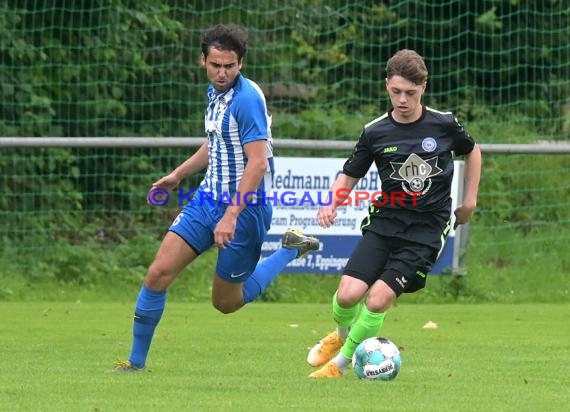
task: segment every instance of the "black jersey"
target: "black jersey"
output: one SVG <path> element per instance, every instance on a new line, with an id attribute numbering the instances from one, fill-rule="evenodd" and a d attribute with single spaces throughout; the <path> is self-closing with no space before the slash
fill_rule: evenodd
<path id="1" fill-rule="evenodd" d="M 383 198 L 375 202 L 380 206 L 371 209 L 371 214 L 388 218 L 383 224 L 383 234 L 393 235 L 394 230 L 402 229 L 401 223 L 413 221 L 417 223 L 423 222 L 431 226 L 435 224 L 439 227 L 446 224 L 449 219 L 451 206 L 451 186 L 453 175 L 453 156 L 469 154 L 474 148 L 474 140 L 450 112 L 442 112 L 423 106 L 421 118 L 411 123 L 399 123 L 394 120 L 389 112 L 365 125 L 364 129 L 351 155 L 344 164 L 343 173 L 351 177 L 360 178 L 365 176 L 374 161 L 379 173 Z"/>

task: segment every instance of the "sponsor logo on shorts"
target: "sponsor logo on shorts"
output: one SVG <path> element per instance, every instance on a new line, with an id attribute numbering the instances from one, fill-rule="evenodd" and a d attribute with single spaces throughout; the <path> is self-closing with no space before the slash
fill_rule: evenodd
<path id="1" fill-rule="evenodd" d="M 399 277 L 396 277 L 395 279 L 402 288 L 405 289 L 406 287 L 407 281 L 405 277 L 403 276 Z"/>

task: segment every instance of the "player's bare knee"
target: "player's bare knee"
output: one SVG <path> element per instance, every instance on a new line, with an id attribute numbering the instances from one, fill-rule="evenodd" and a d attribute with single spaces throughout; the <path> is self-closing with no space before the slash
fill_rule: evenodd
<path id="1" fill-rule="evenodd" d="M 348 308 L 352 307 L 358 303 L 361 297 L 350 292 L 339 289 L 337 292 L 337 304 L 343 308 Z"/>
<path id="2" fill-rule="evenodd" d="M 226 301 L 217 301 L 213 300 L 212 303 L 215 309 L 222 313 L 223 314 L 229 314 L 234 312 L 241 308 L 242 304 L 242 303 L 238 302 Z"/>
<path id="3" fill-rule="evenodd" d="M 151 265 L 148 270 L 145 279 L 145 285 L 149 288 L 153 290 L 165 290 L 171 283 L 175 276 L 170 272 L 163 269 L 157 265 Z"/>
<path id="4" fill-rule="evenodd" d="M 375 301 L 367 300 L 366 305 L 367 309 L 372 312 L 380 313 L 385 312 L 390 308 L 393 302 L 391 301 Z"/>
<path id="5" fill-rule="evenodd" d="M 372 290 L 366 300 L 365 304 L 368 310 L 375 312 L 384 312 L 388 310 L 396 300 L 397 298 L 396 294 L 392 290 L 391 293 L 384 291 L 380 292 Z"/>

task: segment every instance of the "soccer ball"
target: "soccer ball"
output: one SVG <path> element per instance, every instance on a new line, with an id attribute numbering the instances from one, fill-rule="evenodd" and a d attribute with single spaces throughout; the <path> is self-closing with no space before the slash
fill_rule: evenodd
<path id="1" fill-rule="evenodd" d="M 387 339 L 379 337 L 373 337 L 365 340 L 358 345 L 352 357 L 352 365 L 358 378 L 369 380 L 380 380 L 385 381 L 395 379 L 399 372 L 401 367 L 401 361 L 400 352 L 397 346 L 391 341 Z"/>

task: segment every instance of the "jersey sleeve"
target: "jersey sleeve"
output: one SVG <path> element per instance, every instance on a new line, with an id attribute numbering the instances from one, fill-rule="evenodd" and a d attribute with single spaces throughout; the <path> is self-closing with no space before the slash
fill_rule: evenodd
<path id="1" fill-rule="evenodd" d="M 349 158 L 345 161 L 343 168 L 343 173 L 348 176 L 355 178 L 360 178 L 364 177 L 370 168 L 374 160 L 374 158 L 370 150 L 365 131 L 363 131 Z"/>
<path id="2" fill-rule="evenodd" d="M 267 108 L 264 98 L 257 93 L 251 91 L 240 96 L 239 103 L 235 111 L 239 129 L 240 139 L 243 144 L 258 140 L 267 140 L 269 136 L 269 129 Z"/>
<path id="3" fill-rule="evenodd" d="M 453 149 L 456 155 L 465 155 L 470 153 L 473 149 L 475 144 L 474 140 L 470 134 L 468 133 L 457 119 L 454 116 L 450 126 L 451 130 L 451 134 L 453 137 Z"/>

